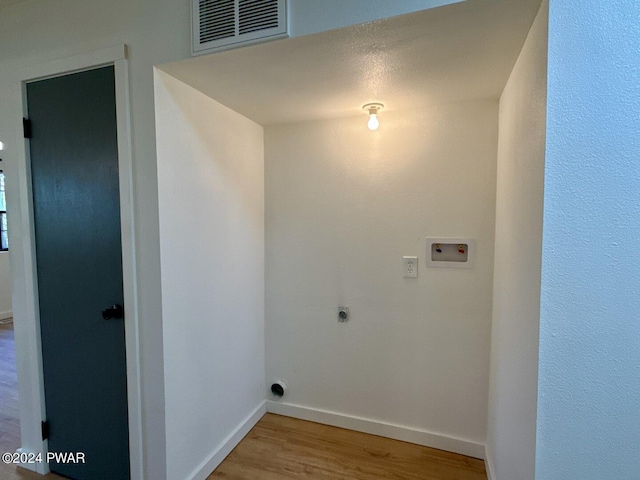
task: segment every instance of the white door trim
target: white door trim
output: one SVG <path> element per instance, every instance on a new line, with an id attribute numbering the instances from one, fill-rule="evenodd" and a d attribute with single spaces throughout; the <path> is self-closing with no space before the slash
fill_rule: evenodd
<path id="1" fill-rule="evenodd" d="M 12 76 L 12 98 L 18 99 L 12 112 L 12 118 L 19 119 L 27 114 L 26 84 L 35 80 L 59 76 L 113 64 L 115 72 L 121 220 L 124 299 L 126 315 L 125 325 L 131 479 L 143 480 L 144 476 L 140 365 L 138 292 L 137 278 L 132 154 L 128 66 L 126 45 L 112 47 L 59 60 L 18 67 Z M 22 452 L 46 455 L 48 442 L 41 440 L 41 422 L 45 417 L 45 404 L 38 302 L 33 207 L 31 186 L 29 141 L 16 137 L 16 145 L 24 145 L 15 152 L 19 205 L 13 209 L 19 210 L 20 223 L 11 223 L 10 236 L 21 243 L 11 260 L 20 262 L 23 268 L 23 275 L 13 281 L 23 293 L 15 295 L 20 301 L 14 307 L 14 317 L 17 367 L 18 371 Z M 48 465 L 44 462 L 21 465 L 42 475 L 48 473 Z M 23 136 L 20 128 L 14 134 Z"/>

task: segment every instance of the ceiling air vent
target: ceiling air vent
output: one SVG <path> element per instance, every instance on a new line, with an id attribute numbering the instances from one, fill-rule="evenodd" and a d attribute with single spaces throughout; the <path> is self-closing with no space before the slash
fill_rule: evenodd
<path id="1" fill-rule="evenodd" d="M 192 0 L 192 18 L 193 54 L 197 55 L 234 47 L 250 43 L 254 43 L 288 36 L 286 9 L 286 0 Z"/>

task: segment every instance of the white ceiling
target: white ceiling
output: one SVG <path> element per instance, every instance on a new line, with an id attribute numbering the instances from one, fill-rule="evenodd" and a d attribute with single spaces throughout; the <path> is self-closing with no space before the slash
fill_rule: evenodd
<path id="1" fill-rule="evenodd" d="M 29 0 L 0 0 L 0 9 L 19 3 L 21 3 Z"/>
<path id="2" fill-rule="evenodd" d="M 541 0 L 468 0 L 461 3 L 322 33 L 262 44 L 195 58 L 162 66 L 163 70 L 262 125 L 349 116 L 362 114 L 361 105 L 371 101 L 383 101 L 386 110 L 401 110 L 482 98 L 499 98 L 539 7 Z"/>

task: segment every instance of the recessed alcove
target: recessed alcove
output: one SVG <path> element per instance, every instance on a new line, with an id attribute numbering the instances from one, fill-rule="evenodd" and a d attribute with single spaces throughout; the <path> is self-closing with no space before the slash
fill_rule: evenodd
<path id="1" fill-rule="evenodd" d="M 541 3 L 534 1 L 465 2 L 322 33 L 271 42 L 159 66 L 155 72 L 155 84 L 168 448 L 180 450 L 181 438 L 205 425 L 197 441 L 203 452 L 192 449 L 169 466 L 178 475 L 216 442 L 216 431 L 230 431 L 264 398 L 270 411 L 394 437 L 483 458 L 487 441 L 496 231 L 496 204 L 508 201 L 498 169 L 514 160 L 500 149 L 521 141 L 511 113 L 523 106 L 500 101 Z M 474 238 L 476 249 L 473 269 L 423 269 L 412 283 L 402 277 L 402 256 L 417 256 L 424 266 L 426 237 Z M 378 131 L 369 131 L 363 104 L 383 102 Z M 279 379 L 287 382 L 287 395 L 275 400 L 267 387 Z M 544 73 L 544 52 L 520 61 Z M 542 211 L 542 188 L 528 193 L 525 201 Z M 337 306 L 349 306 L 349 322 L 336 321 Z M 545 160 L 539 148 L 531 153 L 540 166 Z M 526 88 L 530 79 L 525 75 L 516 88 Z M 533 35 L 542 38 L 547 34 L 539 26 Z M 540 12 L 538 24 L 546 23 L 546 12 Z M 535 337 L 522 340 L 535 348 Z M 535 216 L 531 228 L 541 232 Z M 524 408 L 535 408 L 535 397 Z M 535 433 L 535 422 L 524 427 Z"/>

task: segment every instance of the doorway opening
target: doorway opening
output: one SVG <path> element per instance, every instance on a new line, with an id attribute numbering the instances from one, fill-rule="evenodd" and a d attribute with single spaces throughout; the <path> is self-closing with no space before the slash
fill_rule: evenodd
<path id="1" fill-rule="evenodd" d="M 14 118 L 27 117 L 31 110 L 30 86 L 40 82 L 58 79 L 106 67 L 113 70 L 110 91 L 112 107 L 111 119 L 117 131 L 117 143 L 111 146 L 117 153 L 117 166 L 115 171 L 116 195 L 120 203 L 121 259 L 123 298 L 101 302 L 96 315 L 106 322 L 101 312 L 120 302 L 127 313 L 124 323 L 124 349 L 126 353 L 126 390 L 125 407 L 128 411 L 128 452 L 130 459 L 130 475 L 134 478 L 144 478 L 143 459 L 139 351 L 137 285 L 135 250 L 133 177 L 132 171 L 127 49 L 124 44 L 84 54 L 44 63 L 27 64 L 16 72 L 16 96 L 21 95 L 23 99 L 11 113 Z M 6 150 L 11 153 L 12 169 L 17 173 L 14 200 L 9 211 L 15 231 L 11 236 L 22 240 L 13 246 L 12 255 L 20 268 L 14 275 L 15 298 L 14 317 L 18 328 L 15 333 L 15 348 L 19 358 L 18 367 L 20 402 L 21 443 L 19 452 L 44 456 L 52 447 L 43 438 L 43 421 L 47 420 L 49 406 L 45 400 L 46 368 L 43 368 L 43 344 L 41 334 L 41 316 L 38 268 L 40 261 L 40 250 L 36 262 L 36 226 L 32 199 L 34 190 L 31 180 L 31 168 L 34 151 L 33 139 L 39 134 L 34 130 L 32 139 L 26 140 L 22 149 L 22 131 L 16 128 L 12 137 L 15 142 Z M 43 463 L 21 465 L 40 474 L 49 473 L 49 464 Z M 70 300 L 78 292 L 71 291 L 59 298 L 59 308 L 64 311 Z M 100 230 L 92 230 L 97 242 L 101 241 Z M 50 423 L 51 432 L 57 427 Z M 78 204 L 83 200 L 76 198 Z"/>

